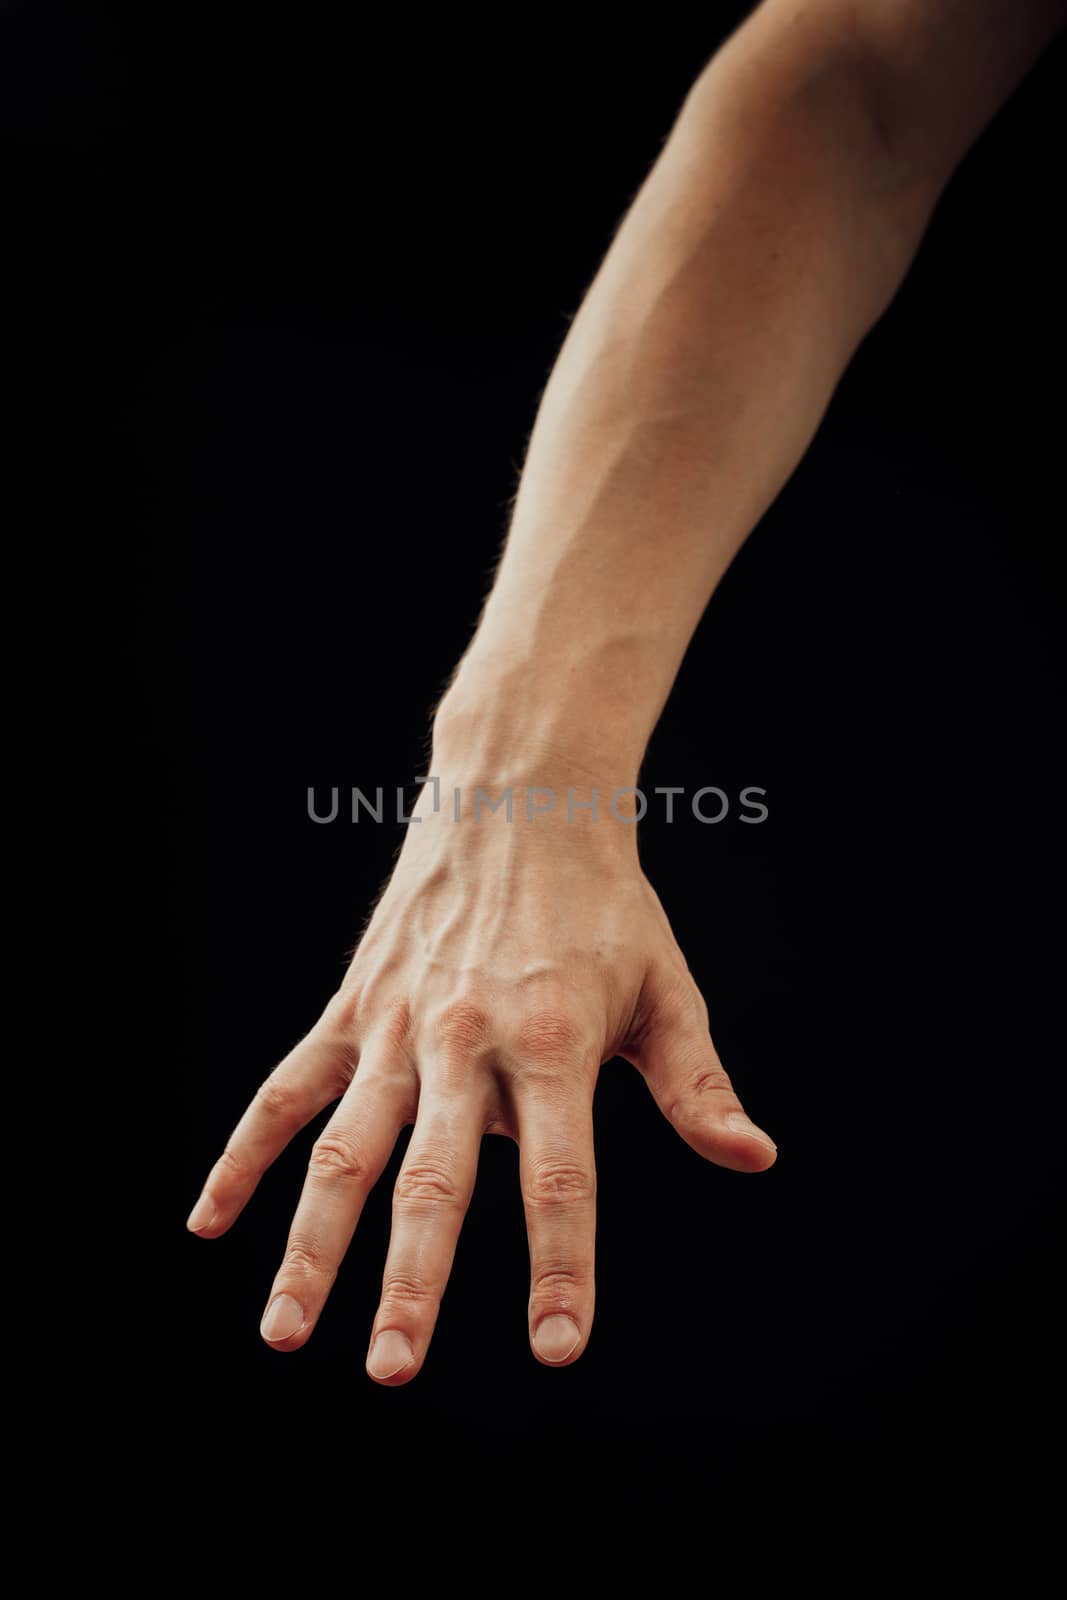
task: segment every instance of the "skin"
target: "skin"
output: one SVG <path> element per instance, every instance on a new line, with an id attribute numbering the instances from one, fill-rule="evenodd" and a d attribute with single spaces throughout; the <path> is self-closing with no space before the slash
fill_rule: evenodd
<path id="1" fill-rule="evenodd" d="M 338 989 L 313 1028 L 265 1080 L 211 1172 L 187 1225 L 205 1239 L 225 1234 L 287 1142 L 330 1103 L 337 1107 L 316 1144 L 260 1331 L 275 1350 L 296 1351 L 312 1334 L 368 1196 L 406 1125 L 414 1128 L 394 1191 L 393 1227 L 366 1368 L 380 1384 L 403 1385 L 426 1358 L 486 1133 L 517 1139 L 531 1262 L 530 1345 L 543 1364 L 568 1365 L 582 1354 L 593 1326 L 595 1203 L 592 1100 L 600 1065 L 618 1055 L 633 1063 L 680 1136 L 710 1162 L 747 1174 L 774 1164 L 775 1143 L 749 1120 L 713 1045 L 706 1006 L 638 858 L 635 826 L 607 815 L 606 796 L 635 782 L 644 751 L 702 611 L 734 555 L 798 463 L 854 350 L 894 295 L 953 167 L 1064 21 L 1064 5 L 996 0 L 765 0 L 704 68 L 588 290 L 540 401 L 499 570 L 477 630 L 434 719 L 432 763 L 446 801 L 438 813 L 425 786 L 394 871 Z M 451 820 L 449 795 L 515 788 L 517 811 Z M 527 787 L 551 787 L 562 801 L 528 821 L 521 798 Z M 603 798 L 601 818 L 565 808 L 566 790 L 587 803 L 595 786 Z"/>

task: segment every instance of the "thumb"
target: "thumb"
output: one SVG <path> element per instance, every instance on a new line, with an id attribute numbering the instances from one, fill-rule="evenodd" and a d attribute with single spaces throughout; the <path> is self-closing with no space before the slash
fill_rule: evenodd
<path id="1" fill-rule="evenodd" d="M 748 1117 L 717 1054 L 708 1030 L 705 1005 L 695 986 L 687 1000 L 666 1000 L 653 1006 L 634 1059 L 660 1109 L 683 1139 L 702 1156 L 718 1165 L 742 1172 L 764 1171 L 774 1164 L 778 1152 L 773 1140 Z"/>

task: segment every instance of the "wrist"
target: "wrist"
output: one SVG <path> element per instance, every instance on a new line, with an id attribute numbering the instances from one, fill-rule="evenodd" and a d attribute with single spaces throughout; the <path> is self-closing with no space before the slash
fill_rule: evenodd
<path id="1" fill-rule="evenodd" d="M 520 711 L 496 699 L 454 700 L 443 702 L 434 721 L 430 771 L 441 776 L 441 780 L 488 784 L 575 786 L 587 792 L 592 784 L 607 789 L 636 783 L 640 759 L 634 752 L 615 747 L 594 748 L 585 730 L 552 712 Z"/>
<path id="2" fill-rule="evenodd" d="M 417 813 L 462 825 L 455 831 L 473 844 L 500 835 L 566 850 L 570 846 L 614 859 L 635 857 L 638 807 L 636 792 L 641 753 L 615 745 L 594 744 L 580 727 L 549 705 L 519 706 L 500 693 L 474 692 L 469 678 L 449 689 L 434 721 L 432 751 Z"/>
<path id="3" fill-rule="evenodd" d="M 444 770 L 533 783 L 595 785 L 604 791 L 636 784 L 653 719 L 641 704 L 643 686 L 632 682 L 632 663 L 618 659 L 606 664 L 602 655 L 580 654 L 563 661 L 522 653 L 514 647 L 494 650 L 474 642 L 436 711 L 433 727 L 434 760 Z"/>

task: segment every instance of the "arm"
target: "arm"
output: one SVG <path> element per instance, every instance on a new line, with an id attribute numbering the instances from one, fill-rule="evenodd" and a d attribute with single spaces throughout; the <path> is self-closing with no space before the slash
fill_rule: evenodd
<path id="1" fill-rule="evenodd" d="M 475 636 L 435 717 L 432 770 L 447 791 L 539 785 L 602 791 L 634 783 L 645 745 L 703 608 L 734 553 L 797 464 L 853 351 L 896 290 L 952 165 L 1053 32 L 1059 8 L 1016 0 L 765 0 L 701 74 L 574 320 L 539 407 L 499 573 Z M 530 1340 L 539 1361 L 562 1365 L 582 1355 L 593 1323 L 595 1208 L 591 1099 L 600 1064 L 618 1054 L 635 1064 L 676 1131 L 707 1160 L 749 1174 L 774 1164 L 774 1142 L 749 1120 L 710 1039 L 707 1009 L 638 861 L 634 827 L 559 808 L 528 823 L 521 810 L 455 822 L 425 788 L 395 869 L 339 988 L 310 1032 L 266 1079 L 211 1172 L 188 1226 L 208 1239 L 226 1232 L 288 1140 L 330 1102 L 340 1102 L 316 1144 L 261 1331 L 273 1348 L 296 1351 L 311 1335 L 367 1198 L 405 1125 L 415 1125 L 394 1192 L 393 1228 L 367 1365 L 378 1382 L 404 1384 L 425 1360 L 486 1131 L 516 1138 L 531 1257 Z M 655 1362 L 672 1369 L 686 1357 L 672 1342 L 672 1307 L 642 1303 Z"/>
<path id="2" fill-rule="evenodd" d="M 437 719 L 437 763 L 496 762 L 519 742 L 584 759 L 600 773 L 631 783 L 699 616 L 731 559 L 800 460 L 851 355 L 900 285 L 941 189 L 959 157 L 1047 40 L 1063 7 L 1006 0 L 903 0 L 899 3 L 766 0 L 706 67 L 609 251 L 563 345 L 537 415 L 499 575 L 477 633 Z"/>

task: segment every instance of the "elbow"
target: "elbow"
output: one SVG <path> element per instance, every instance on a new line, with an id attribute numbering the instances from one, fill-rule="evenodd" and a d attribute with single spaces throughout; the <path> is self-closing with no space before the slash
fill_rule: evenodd
<path id="1" fill-rule="evenodd" d="M 744 41 L 742 29 L 708 64 L 685 111 L 696 139 L 731 188 L 763 197 L 746 203 L 763 211 L 766 227 L 794 236 L 812 236 L 815 255 L 830 254 L 862 289 L 861 299 L 881 313 L 911 262 L 942 185 L 926 157 L 894 75 L 853 29 L 835 35 L 765 27 L 763 34 Z"/>

